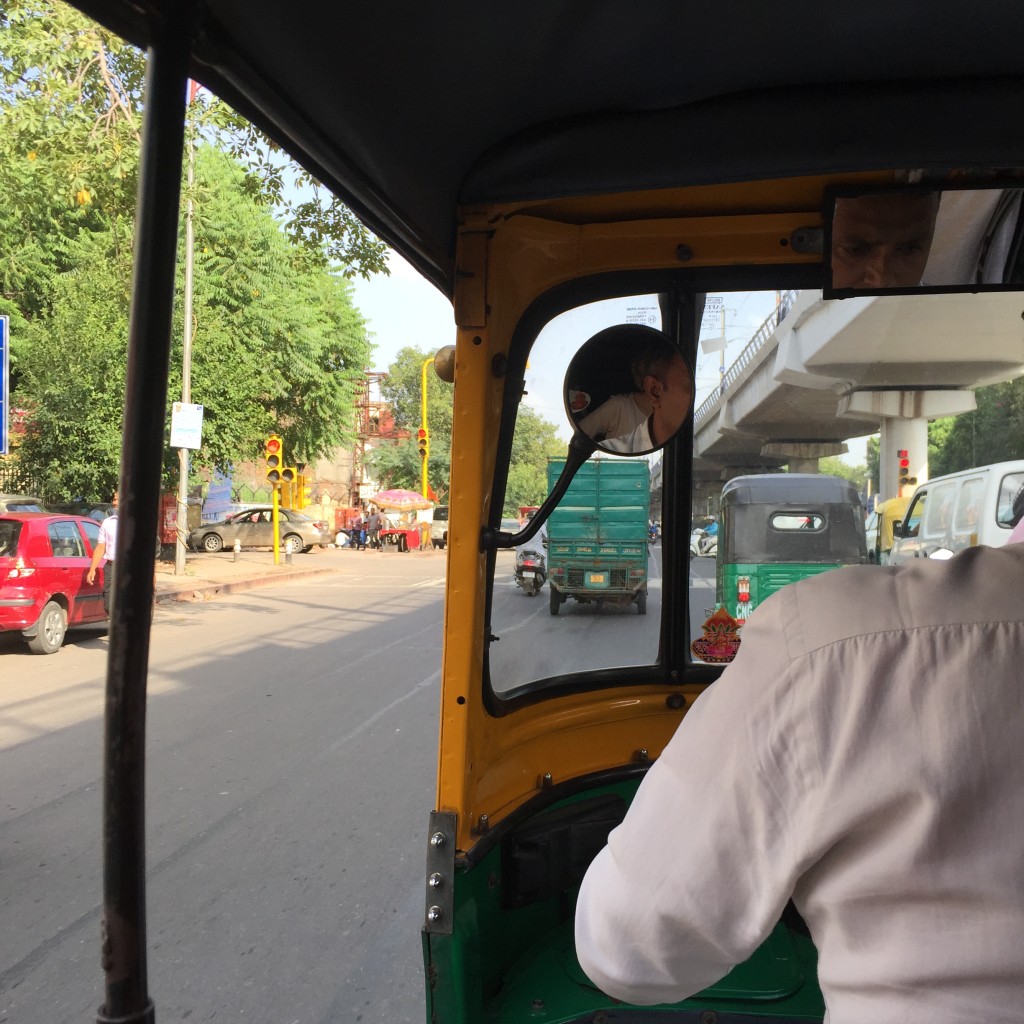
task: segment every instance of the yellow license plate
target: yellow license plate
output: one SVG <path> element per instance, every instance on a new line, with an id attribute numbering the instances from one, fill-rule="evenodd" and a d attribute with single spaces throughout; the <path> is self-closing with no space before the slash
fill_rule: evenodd
<path id="1" fill-rule="evenodd" d="M 607 582 L 607 576 L 603 573 L 590 573 L 588 582 L 592 585 L 605 585 Z"/>

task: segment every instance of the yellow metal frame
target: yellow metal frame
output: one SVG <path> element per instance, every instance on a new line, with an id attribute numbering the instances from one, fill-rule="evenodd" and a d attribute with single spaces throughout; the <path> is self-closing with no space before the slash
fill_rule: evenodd
<path id="1" fill-rule="evenodd" d="M 681 693 L 689 707 L 701 687 L 622 686 L 542 701 L 496 719 L 485 709 L 481 687 L 487 561 L 477 542 L 490 510 L 504 381 L 491 370 L 495 355 L 508 354 L 514 331 L 529 306 L 555 286 L 600 273 L 694 267 L 764 266 L 819 262 L 820 256 L 795 254 L 788 244 L 792 230 L 820 226 L 823 192 L 830 185 L 893 182 L 892 173 L 779 181 L 478 207 L 462 211 L 457 254 L 459 284 L 455 299 L 457 333 L 447 588 L 445 612 L 437 809 L 457 813 L 459 850 L 471 849 L 482 814 L 493 825 L 537 792 L 547 774 L 554 783 L 635 761 L 641 749 L 656 758 L 686 712 L 668 707 L 668 693 Z"/>

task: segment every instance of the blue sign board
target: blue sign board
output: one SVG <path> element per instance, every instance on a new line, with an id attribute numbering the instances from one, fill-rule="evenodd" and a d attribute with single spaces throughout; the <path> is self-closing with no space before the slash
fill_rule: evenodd
<path id="1" fill-rule="evenodd" d="M 9 317 L 0 315 L 0 455 L 9 455 Z"/>

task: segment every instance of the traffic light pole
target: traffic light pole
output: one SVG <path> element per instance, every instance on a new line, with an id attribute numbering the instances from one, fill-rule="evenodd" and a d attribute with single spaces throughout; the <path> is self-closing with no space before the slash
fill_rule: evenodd
<path id="1" fill-rule="evenodd" d="M 183 320 L 184 327 L 182 364 L 182 404 L 191 404 L 191 376 L 193 321 L 193 288 L 194 240 L 193 207 L 194 170 L 195 160 L 190 114 L 187 125 L 187 192 L 186 197 Z M 186 542 L 188 534 L 188 485 L 190 465 L 190 449 L 179 448 L 179 475 L 176 512 L 175 547 L 175 575 L 183 575 L 186 570 Z"/>
<path id="2" fill-rule="evenodd" d="M 272 490 L 272 518 L 273 540 L 273 547 L 274 565 L 280 564 L 280 540 L 279 517 L 280 497 L 281 487 L 280 483 L 274 482 Z"/>
<path id="3" fill-rule="evenodd" d="M 422 442 L 420 446 L 421 466 L 421 492 L 424 497 L 429 497 L 428 488 L 429 435 L 427 405 L 427 367 L 435 362 L 434 357 L 430 357 L 424 360 L 421 370 L 421 420 Z"/>

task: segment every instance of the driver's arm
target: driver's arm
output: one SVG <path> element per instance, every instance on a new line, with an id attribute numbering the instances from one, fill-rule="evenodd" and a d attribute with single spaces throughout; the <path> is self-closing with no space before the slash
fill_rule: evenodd
<path id="1" fill-rule="evenodd" d="M 794 703 L 785 642 L 769 601 L 746 624 L 738 658 L 693 705 L 671 742 L 642 783 L 626 817 L 588 870 L 579 895 L 576 922 L 577 955 L 584 970 L 597 986 L 613 997 L 642 1004 L 678 1001 L 709 986 L 753 953 L 774 927 L 794 889 L 801 859 L 801 815 L 813 786 L 802 748 L 787 722 Z"/>

